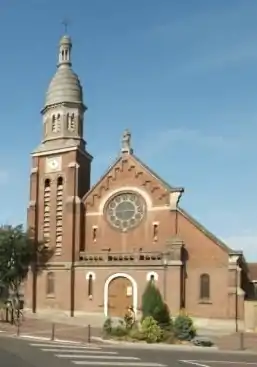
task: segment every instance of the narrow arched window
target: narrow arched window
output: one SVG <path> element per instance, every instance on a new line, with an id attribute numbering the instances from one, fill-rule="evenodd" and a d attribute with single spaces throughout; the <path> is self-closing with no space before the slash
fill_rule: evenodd
<path id="1" fill-rule="evenodd" d="M 158 274 L 155 272 L 148 272 L 146 276 L 146 280 L 149 282 L 153 283 L 157 281 L 158 281 Z"/>
<path id="2" fill-rule="evenodd" d="M 60 177 L 58 177 L 57 182 L 57 186 L 59 186 L 63 185 L 63 179 L 60 175 Z"/>
<path id="3" fill-rule="evenodd" d="M 45 244 L 47 246 L 49 246 L 50 240 L 50 224 L 51 204 L 51 183 L 50 179 L 46 178 L 44 184 L 44 215 L 43 228 L 43 232 Z"/>
<path id="4" fill-rule="evenodd" d="M 88 297 L 92 297 L 93 295 L 93 275 L 91 274 L 89 274 L 88 279 Z"/>
<path id="5" fill-rule="evenodd" d="M 52 117 L 52 132 L 57 132 L 57 128 L 56 117 L 54 114 Z"/>
<path id="6" fill-rule="evenodd" d="M 50 188 L 50 182 L 51 184 L 50 179 L 46 179 L 44 185 L 45 189 L 48 188 Z"/>
<path id="7" fill-rule="evenodd" d="M 57 180 L 56 202 L 56 248 L 55 255 L 60 256 L 61 256 L 62 252 L 62 248 L 63 226 L 63 177 L 59 176 Z"/>
<path id="8" fill-rule="evenodd" d="M 51 296 L 54 295 L 55 291 L 55 279 L 54 274 L 53 272 L 49 272 L 47 273 L 46 286 L 46 290 L 47 296 Z"/>
<path id="9" fill-rule="evenodd" d="M 200 299 L 209 299 L 210 297 L 210 278 L 209 274 L 204 273 L 206 274 L 200 274 Z"/>

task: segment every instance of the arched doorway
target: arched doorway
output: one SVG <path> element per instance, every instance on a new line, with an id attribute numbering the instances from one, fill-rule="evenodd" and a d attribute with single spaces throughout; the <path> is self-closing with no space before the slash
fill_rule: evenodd
<path id="1" fill-rule="evenodd" d="M 129 307 L 133 305 L 133 287 L 131 281 L 126 277 L 121 276 L 117 276 L 110 281 L 108 288 L 108 317 L 124 317 Z"/>

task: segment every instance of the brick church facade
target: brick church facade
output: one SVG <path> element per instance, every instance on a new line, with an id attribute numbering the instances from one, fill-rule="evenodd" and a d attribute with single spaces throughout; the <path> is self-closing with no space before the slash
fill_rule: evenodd
<path id="1" fill-rule="evenodd" d="M 90 178 L 92 157 L 87 151 L 83 135 L 84 114 L 87 108 L 84 104 L 82 87 L 77 75 L 73 72 L 71 62 L 71 40 L 67 35 L 60 40 L 58 68 L 48 88 L 42 115 L 44 127 L 42 141 L 32 154 L 32 165 L 30 179 L 30 195 L 28 211 L 28 226 L 34 229 L 36 237 L 40 240 L 44 239 L 48 245 L 55 248 L 55 252 L 46 269 L 36 276 L 30 274 L 26 284 L 25 298 L 26 306 L 35 312 L 46 309 L 62 310 L 73 316 L 80 312 L 105 316 L 123 316 L 129 306 L 133 305 L 136 314 L 140 315 L 141 297 L 147 282 L 152 279 L 158 286 L 173 315 L 183 308 L 195 318 L 232 320 L 244 318 L 244 300 L 249 286 L 247 265 L 241 252 L 234 251 L 212 234 L 178 205 L 184 191 L 182 187 L 174 187 L 165 182 L 133 153 L 130 132 L 125 130 L 122 138 L 120 155 L 115 162 L 95 185 L 91 187 Z"/>

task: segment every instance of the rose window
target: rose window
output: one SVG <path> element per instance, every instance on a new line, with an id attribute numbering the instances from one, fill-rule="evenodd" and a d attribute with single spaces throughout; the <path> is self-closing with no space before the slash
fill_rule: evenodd
<path id="1" fill-rule="evenodd" d="M 131 229 L 137 226 L 142 220 L 144 216 L 146 207 L 144 199 L 136 193 L 119 193 L 119 194 L 111 198 L 107 204 L 106 209 L 106 214 L 108 222 L 115 228 L 122 231 L 126 231 Z"/>

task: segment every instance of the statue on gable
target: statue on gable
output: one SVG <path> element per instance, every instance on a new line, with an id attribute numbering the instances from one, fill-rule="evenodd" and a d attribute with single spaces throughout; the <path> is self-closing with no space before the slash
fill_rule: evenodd
<path id="1" fill-rule="evenodd" d="M 127 129 L 126 129 L 123 134 L 122 139 L 122 147 L 121 152 L 124 153 L 130 153 L 128 154 L 132 153 L 131 142 L 131 134 L 129 130 Z"/>

